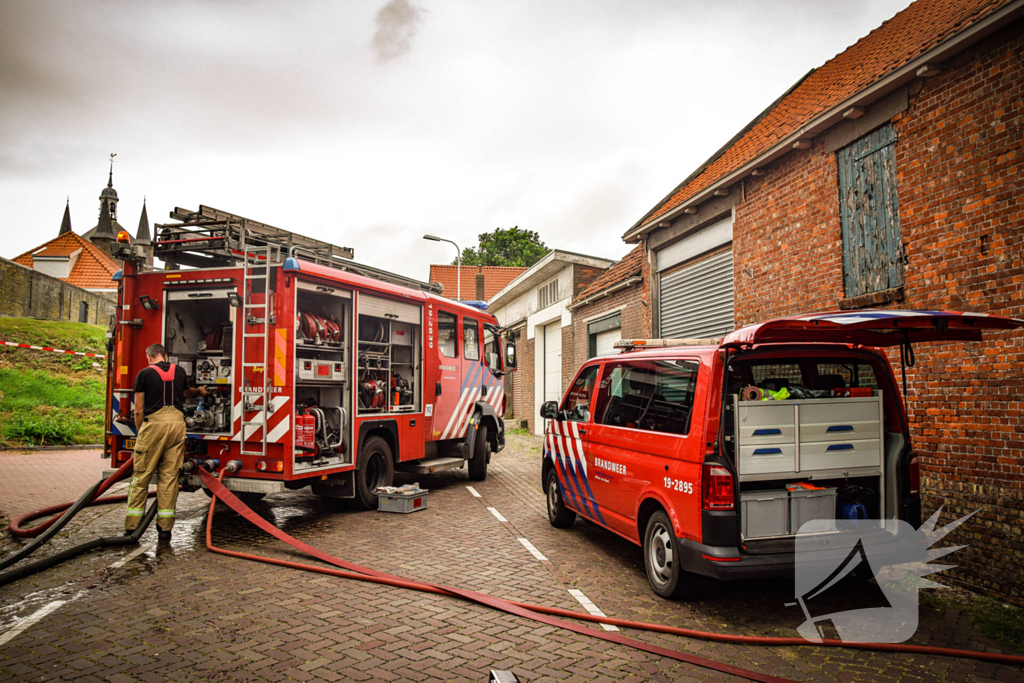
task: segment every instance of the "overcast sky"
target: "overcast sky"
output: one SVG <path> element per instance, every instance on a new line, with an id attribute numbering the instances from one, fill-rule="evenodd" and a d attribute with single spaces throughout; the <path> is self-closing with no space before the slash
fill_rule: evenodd
<path id="1" fill-rule="evenodd" d="M 0 255 L 10 258 L 55 236 L 69 195 L 74 230 L 81 234 L 95 225 L 110 152 L 117 152 L 113 182 L 120 196 L 119 222 L 134 233 L 145 195 L 151 222 L 167 222 L 169 209 L 204 204 L 355 249 L 356 260 L 426 280 L 430 263 L 451 263 L 455 248 L 420 239 L 430 232 L 471 247 L 478 233 L 512 225 L 537 231 L 548 246 L 616 259 L 629 251 L 620 235 L 786 88 L 909 4 L 908 0 L 708 2 L 647 0 L 505 1 L 378 0 L 374 2 L 194 2 L 1 0 L 0 13 Z"/>

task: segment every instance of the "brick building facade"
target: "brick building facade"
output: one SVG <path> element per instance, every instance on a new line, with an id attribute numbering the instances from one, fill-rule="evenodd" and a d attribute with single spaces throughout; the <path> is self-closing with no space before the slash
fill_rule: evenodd
<path id="1" fill-rule="evenodd" d="M 920 0 L 800 83 L 627 233 L 627 239 L 648 239 L 655 264 L 659 248 L 698 233 L 703 226 L 730 217 L 735 323 L 737 327 L 777 317 L 840 308 L 945 309 L 1024 317 L 1024 21 L 1012 3 Z M 943 578 L 1024 605 L 1024 532 L 1020 523 L 1024 502 L 1024 402 L 1024 332 L 989 333 L 983 343 L 920 344 L 916 349 L 916 366 L 908 369 L 907 405 L 913 443 L 922 460 L 922 505 L 925 516 L 944 506 L 942 522 L 978 510 L 954 540 L 965 545 Z M 868 234 L 890 249 L 877 268 L 857 269 L 874 244 L 855 244 L 865 225 L 848 220 L 866 213 L 865 196 L 878 223 Z M 857 164 L 871 164 L 872 155 L 880 155 L 867 180 L 885 192 L 870 194 L 844 179 Z M 899 377 L 898 351 L 889 354 Z"/>
<path id="2" fill-rule="evenodd" d="M 506 381 L 506 391 L 511 409 L 511 415 L 517 426 L 524 426 L 535 434 L 543 429 L 538 410 L 543 401 L 559 399 L 577 369 L 570 364 L 573 357 L 571 315 L 568 307 L 575 298 L 593 283 L 615 263 L 610 260 L 554 249 L 536 264 L 513 280 L 488 301 L 489 311 L 495 315 L 501 325 L 512 330 L 516 335 L 518 368 Z"/>
<path id="3" fill-rule="evenodd" d="M 645 250 L 642 244 L 605 272 L 590 285 L 578 293 L 569 307 L 572 314 L 572 324 L 563 330 L 563 367 L 563 386 L 568 386 L 583 363 L 591 357 L 613 352 L 607 344 L 622 338 L 646 338 L 651 337 L 649 307 L 650 272 Z"/>

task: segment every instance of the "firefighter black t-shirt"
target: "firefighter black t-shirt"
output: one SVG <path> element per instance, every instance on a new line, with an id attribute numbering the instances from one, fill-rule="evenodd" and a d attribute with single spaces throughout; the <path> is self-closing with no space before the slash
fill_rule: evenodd
<path id="1" fill-rule="evenodd" d="M 172 388 L 166 386 L 159 374 L 150 367 L 145 368 L 138 373 L 133 391 L 145 393 L 144 416 L 148 416 L 160 410 L 166 404 L 171 405 L 184 413 L 184 392 L 188 385 L 188 376 L 184 369 L 179 365 L 177 365 Z M 165 361 L 155 364 L 166 372 L 171 364 Z"/>

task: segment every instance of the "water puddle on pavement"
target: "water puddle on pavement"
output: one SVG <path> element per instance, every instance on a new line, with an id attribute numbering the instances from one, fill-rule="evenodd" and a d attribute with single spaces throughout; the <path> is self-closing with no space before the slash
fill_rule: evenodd
<path id="1" fill-rule="evenodd" d="M 70 602 L 77 599 L 86 593 L 86 590 L 72 588 L 73 584 L 69 582 L 55 587 L 34 592 L 23 595 L 17 601 L 0 607 L 0 633 L 4 633 L 14 627 L 28 615 L 40 608 L 54 601 Z"/>

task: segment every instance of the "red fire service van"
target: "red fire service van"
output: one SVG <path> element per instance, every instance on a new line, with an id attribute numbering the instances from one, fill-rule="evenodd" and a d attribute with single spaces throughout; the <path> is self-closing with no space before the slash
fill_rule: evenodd
<path id="1" fill-rule="evenodd" d="M 695 574 L 722 579 L 793 576 L 796 531 L 811 519 L 899 519 L 920 526 L 918 468 L 897 381 L 882 348 L 899 346 L 902 363 L 913 364 L 912 344 L 931 341 L 978 341 L 983 331 L 1024 327 L 1023 320 L 979 314 L 924 311 L 847 311 L 780 319 L 736 330 L 720 340 L 642 340 L 617 342 L 623 353 L 589 360 L 579 371 L 561 403 L 546 402 L 540 412 L 546 421 L 542 476 L 551 525 L 571 527 L 577 514 L 642 546 L 647 575 L 656 594 L 680 599 L 694 592 Z"/>
<path id="2" fill-rule="evenodd" d="M 118 306 L 110 341 L 106 448 L 115 467 L 131 457 L 135 434 L 132 405 L 134 376 L 147 364 L 145 349 L 154 342 L 165 345 L 171 362 L 185 368 L 193 384 L 207 387 L 208 395 L 186 400 L 185 486 L 200 487 L 195 468 L 229 469 L 226 487 L 251 497 L 309 486 L 319 496 L 354 499 L 362 507 L 376 507 L 375 487 L 392 484 L 395 469 L 427 473 L 467 465 L 470 478 L 484 480 L 490 455 L 504 448 L 504 396 L 502 376 L 516 365 L 513 343 L 485 310 L 408 287 L 352 272 L 382 273 L 350 262 L 351 251 L 203 206 L 196 213 L 178 209 L 170 215 L 181 222 L 156 226 L 154 252 L 169 269 L 146 269 L 141 245 L 119 244 L 114 253 L 124 264 L 118 276 Z"/>

